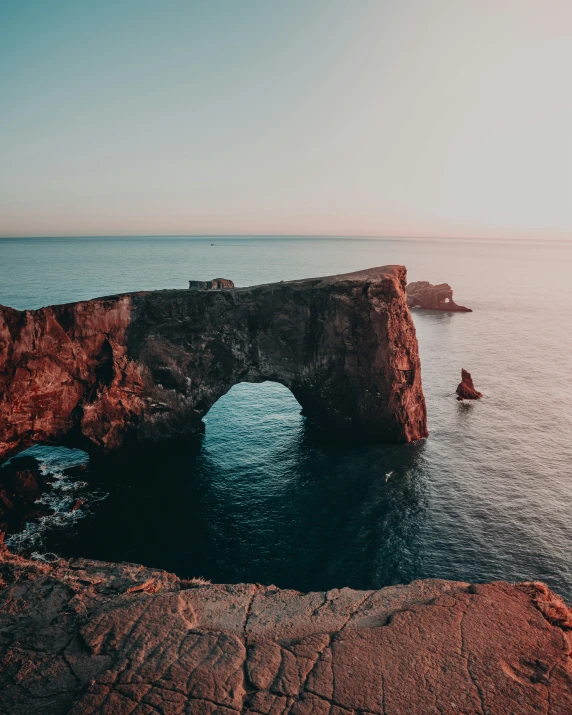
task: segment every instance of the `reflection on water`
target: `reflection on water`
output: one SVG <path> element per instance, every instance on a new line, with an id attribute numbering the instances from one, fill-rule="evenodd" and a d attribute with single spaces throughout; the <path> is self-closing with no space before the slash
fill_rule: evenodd
<path id="1" fill-rule="evenodd" d="M 301 417 L 299 404 L 285 387 L 269 382 L 258 385 L 238 384 L 212 408 L 206 419 L 206 435 L 188 445 L 171 447 L 126 468 L 124 463 L 97 475 L 109 497 L 92 508 L 92 515 L 74 526 L 74 539 L 60 531 L 46 534 L 45 548 L 69 555 L 144 562 L 191 576 L 198 574 L 218 582 L 250 580 L 305 590 L 347 585 L 360 588 L 409 581 L 420 571 L 420 554 L 415 542 L 426 508 L 424 485 L 417 466 L 424 444 L 393 446 L 339 444 L 333 441 Z"/>

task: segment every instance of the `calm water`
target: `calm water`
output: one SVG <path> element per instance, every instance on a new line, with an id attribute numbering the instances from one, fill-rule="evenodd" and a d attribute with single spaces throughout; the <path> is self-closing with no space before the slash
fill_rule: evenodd
<path id="1" fill-rule="evenodd" d="M 572 380 L 569 367 L 572 353 L 572 244 L 560 243 L 254 238 L 144 239 L 72 239 L 0 240 L 0 302 L 20 309 L 132 290 L 184 287 L 189 279 L 232 278 L 238 286 L 348 271 L 395 262 L 407 265 L 410 279 L 452 283 L 457 301 L 475 309 L 470 315 L 415 311 L 431 437 L 419 444 L 394 447 L 332 444 L 299 415 L 299 406 L 286 388 L 272 383 L 237 385 L 208 412 L 206 435 L 183 448 L 169 449 L 144 463 L 88 476 L 87 483 L 65 478 L 58 486 L 62 514 L 14 539 L 14 546 L 108 559 L 135 561 L 217 581 L 254 581 L 307 590 L 337 586 L 378 587 L 424 576 L 478 581 L 541 579 L 572 599 Z M 454 394 L 462 366 L 470 370 L 485 398 L 477 404 L 457 403 Z M 42 448 L 52 471 L 82 458 L 76 453 Z M 87 495 L 90 508 L 67 518 L 73 497 Z"/>

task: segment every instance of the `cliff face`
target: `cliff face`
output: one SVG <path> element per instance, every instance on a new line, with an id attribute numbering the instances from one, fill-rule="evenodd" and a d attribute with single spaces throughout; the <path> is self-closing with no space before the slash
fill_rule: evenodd
<path id="1" fill-rule="evenodd" d="M 12 715 L 106 715 L 166 713 L 197 715 L 242 713 L 246 715 L 348 715 L 355 713 L 406 715 L 428 713 L 455 715 L 462 713 L 550 713 L 556 715 L 572 712 L 571 610 L 543 584 L 509 584 L 501 582 L 479 585 L 433 580 L 369 591 L 356 591 L 346 588 L 307 594 L 250 584 L 213 585 L 181 580 L 170 574 L 133 565 L 78 560 L 47 565 L 4 554 L 0 560 L 0 712 Z"/>
<path id="2" fill-rule="evenodd" d="M 78 446 L 94 454 L 108 453 L 125 445 L 198 434 L 205 428 L 201 419 L 216 401 L 237 382 L 274 380 L 288 386 L 309 418 L 324 427 L 350 436 L 383 441 L 411 441 L 428 435 L 415 330 L 405 300 L 406 270 L 400 266 L 388 266 L 351 274 L 238 289 L 208 290 L 175 290 L 137 293 L 21 312 L 0 306 L 0 460 L 35 442 Z"/>
<path id="3" fill-rule="evenodd" d="M 126 436 L 126 427 L 135 423 L 145 410 L 144 383 L 140 365 L 129 359 L 127 354 L 126 331 L 130 323 L 132 306 L 130 296 L 120 296 L 21 312 L 0 306 L 0 460 L 34 443 L 65 444 L 105 451 L 120 446 Z"/>

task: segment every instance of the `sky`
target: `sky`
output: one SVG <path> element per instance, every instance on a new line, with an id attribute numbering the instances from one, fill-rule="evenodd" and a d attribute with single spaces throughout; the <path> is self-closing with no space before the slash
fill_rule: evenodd
<path id="1" fill-rule="evenodd" d="M 115 0 L 0 0 L 0 236 L 263 234 L 572 238 L 572 0 Z"/>

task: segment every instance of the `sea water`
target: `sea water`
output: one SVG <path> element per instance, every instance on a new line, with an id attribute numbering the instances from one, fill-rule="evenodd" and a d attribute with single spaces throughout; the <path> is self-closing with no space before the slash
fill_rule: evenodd
<path id="1" fill-rule="evenodd" d="M 345 444 L 318 431 L 301 416 L 298 404 L 286 387 L 273 383 L 239 384 L 216 403 L 206 417 L 206 435 L 185 445 L 160 450 L 154 458 L 114 470 L 90 471 L 88 485 L 80 477 L 59 479 L 60 508 L 56 515 L 12 538 L 13 548 L 142 563 L 220 582 L 252 581 L 305 590 L 347 586 L 366 589 L 431 577 L 470 581 L 542 579 L 566 597 L 572 598 L 572 279 L 572 243 L 548 241 L 488 241 L 283 237 L 0 239 L 0 303 L 22 309 L 128 291 L 186 287 L 189 279 L 231 278 L 239 286 L 345 272 L 392 263 L 406 264 L 409 279 L 451 283 L 456 301 L 474 309 L 474 313 L 413 312 L 419 343 L 430 438 L 407 446 Z M 82 459 L 75 451 L 35 448 L 53 474 Z M 484 399 L 475 403 L 457 403 L 454 393 L 463 367 L 469 370 Z M 73 513 L 71 504 L 78 493 L 88 501 Z"/>

